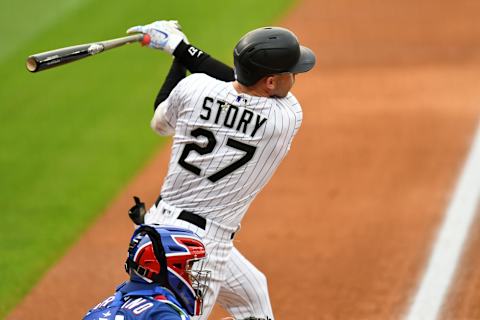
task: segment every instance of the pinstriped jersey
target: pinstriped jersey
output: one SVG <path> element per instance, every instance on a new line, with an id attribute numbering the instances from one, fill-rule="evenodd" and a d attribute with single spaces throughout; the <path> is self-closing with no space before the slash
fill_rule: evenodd
<path id="1" fill-rule="evenodd" d="M 169 96 L 156 110 L 152 123 L 152 128 L 162 135 L 173 134 L 172 152 L 168 172 L 161 190 L 162 198 L 166 203 L 195 213 L 206 218 L 227 226 L 237 227 L 252 201 L 270 179 L 290 148 L 292 141 L 302 122 L 302 109 L 296 98 L 290 93 L 284 98 L 258 97 L 236 92 L 232 82 L 223 82 L 204 74 L 197 73 L 184 78 L 172 91 Z"/>

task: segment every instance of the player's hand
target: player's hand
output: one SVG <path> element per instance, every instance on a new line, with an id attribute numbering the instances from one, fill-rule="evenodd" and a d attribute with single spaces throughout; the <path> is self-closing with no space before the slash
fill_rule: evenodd
<path id="1" fill-rule="evenodd" d="M 172 54 L 178 45 L 182 40 L 186 43 L 188 43 L 188 40 L 184 33 L 180 30 L 181 28 L 177 20 L 162 20 L 161 21 L 157 21 L 147 25 L 141 26 L 135 26 L 128 29 L 127 32 L 128 34 L 137 33 L 142 33 L 147 35 L 146 40 L 144 40 L 144 44 L 152 48 L 162 50 L 168 52 Z"/>

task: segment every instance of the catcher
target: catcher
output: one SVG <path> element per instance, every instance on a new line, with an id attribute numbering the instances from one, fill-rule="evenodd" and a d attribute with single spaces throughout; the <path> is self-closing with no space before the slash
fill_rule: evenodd
<path id="1" fill-rule="evenodd" d="M 191 231 L 176 227 L 161 227 L 157 225 L 142 225 L 136 229 L 131 238 L 125 267 L 130 279 L 116 288 L 115 294 L 109 297 L 90 310 L 85 316 L 83 320 L 151 320 L 155 319 L 170 320 L 186 320 L 193 316 L 201 314 L 203 299 L 209 281 L 210 273 L 203 269 L 203 260 L 206 255 L 205 248 L 200 238 Z"/>

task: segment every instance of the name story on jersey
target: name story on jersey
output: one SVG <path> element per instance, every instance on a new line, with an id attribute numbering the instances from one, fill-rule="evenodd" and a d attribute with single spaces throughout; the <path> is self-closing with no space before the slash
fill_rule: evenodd
<path id="1" fill-rule="evenodd" d="M 207 96 L 203 101 L 202 110 L 200 114 L 200 118 L 207 121 L 212 121 L 216 124 L 219 124 L 227 128 L 233 129 L 244 134 L 248 134 L 253 138 L 257 134 L 259 129 L 266 123 L 267 118 L 260 115 L 246 108 L 233 105 L 221 100 L 212 98 Z M 222 120 L 221 118 L 222 110 L 225 115 Z"/>

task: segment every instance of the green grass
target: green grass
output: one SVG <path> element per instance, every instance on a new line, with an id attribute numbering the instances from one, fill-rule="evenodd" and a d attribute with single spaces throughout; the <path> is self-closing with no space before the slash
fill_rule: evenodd
<path id="1" fill-rule="evenodd" d="M 65 66 L 35 74 L 28 73 L 24 67 L 25 58 L 30 54 L 65 46 L 122 36 L 128 27 L 161 19 L 178 19 L 192 43 L 230 64 L 232 48 L 240 36 L 250 29 L 272 23 L 292 5 L 293 0 L 243 1 L 210 0 L 206 1 L 185 0 L 169 1 L 87 1 L 73 0 L 13 1 L 1 0 L 0 27 L 0 71 L 0 201 L 2 208 L 2 222 L 0 226 L 0 316 L 2 319 L 94 220 L 121 189 L 143 166 L 163 142 L 149 128 L 153 100 L 163 80 L 171 60 L 165 53 L 133 45 L 127 46 Z"/>

